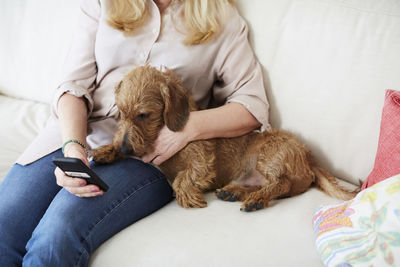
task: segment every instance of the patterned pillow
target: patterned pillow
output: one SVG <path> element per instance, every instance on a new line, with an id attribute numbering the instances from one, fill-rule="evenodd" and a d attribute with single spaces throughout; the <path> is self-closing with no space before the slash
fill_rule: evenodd
<path id="1" fill-rule="evenodd" d="M 316 239 L 316 246 L 323 262 L 327 266 L 341 267 L 372 266 L 400 266 L 400 175 L 397 175 L 380 182 L 362 191 L 352 200 L 333 205 L 319 207 L 313 218 L 313 226 Z"/>

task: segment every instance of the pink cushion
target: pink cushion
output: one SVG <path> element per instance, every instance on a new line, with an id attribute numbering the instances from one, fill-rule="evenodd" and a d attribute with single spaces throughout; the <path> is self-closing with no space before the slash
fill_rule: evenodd
<path id="1" fill-rule="evenodd" d="M 385 179 L 400 173 L 400 92 L 393 90 L 386 90 L 385 101 L 382 113 L 380 132 L 378 147 L 373 170 L 367 178 L 362 187 L 362 189 L 369 187 L 378 182 Z"/>

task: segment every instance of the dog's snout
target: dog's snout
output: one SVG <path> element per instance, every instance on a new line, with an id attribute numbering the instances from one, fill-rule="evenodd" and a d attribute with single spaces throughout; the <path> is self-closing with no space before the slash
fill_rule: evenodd
<path id="1" fill-rule="evenodd" d="M 129 138 L 128 134 L 126 132 L 123 138 L 121 147 L 120 152 L 125 155 L 129 155 L 133 154 L 133 149 L 129 142 L 128 138 Z"/>

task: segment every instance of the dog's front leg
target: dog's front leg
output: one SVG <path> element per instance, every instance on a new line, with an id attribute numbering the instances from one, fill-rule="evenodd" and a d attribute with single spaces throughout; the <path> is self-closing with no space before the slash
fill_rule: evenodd
<path id="1" fill-rule="evenodd" d="M 93 159 L 96 163 L 103 164 L 111 163 L 121 158 L 120 150 L 116 148 L 112 142 L 111 144 L 99 147 L 92 152 Z"/>
<path id="2" fill-rule="evenodd" d="M 176 194 L 176 199 L 179 205 L 185 208 L 202 208 L 207 206 L 207 203 L 205 199 L 201 189 L 196 186 L 191 179 L 190 170 L 184 170 L 179 172 L 174 181 L 172 186 Z"/>

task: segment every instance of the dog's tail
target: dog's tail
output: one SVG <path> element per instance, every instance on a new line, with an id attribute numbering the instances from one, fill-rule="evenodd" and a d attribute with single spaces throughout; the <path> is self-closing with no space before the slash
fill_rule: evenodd
<path id="1" fill-rule="evenodd" d="M 349 200 L 355 197 L 358 192 L 360 191 L 358 187 L 356 190 L 350 190 L 345 188 L 338 183 L 337 178 L 332 175 L 327 171 L 322 168 L 318 167 L 312 167 L 312 170 L 315 174 L 316 179 L 315 180 L 315 185 L 319 188 L 324 192 L 333 197 L 336 198 L 343 200 Z"/>

